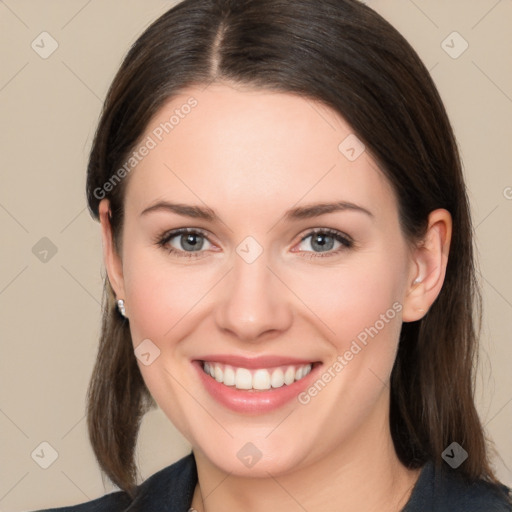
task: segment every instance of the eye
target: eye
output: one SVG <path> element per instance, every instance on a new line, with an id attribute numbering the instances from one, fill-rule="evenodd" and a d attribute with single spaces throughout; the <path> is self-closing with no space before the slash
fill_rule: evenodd
<path id="1" fill-rule="evenodd" d="M 336 255 L 343 251 L 353 247 L 354 244 L 350 237 L 336 230 L 330 229 L 316 229 L 302 238 L 299 247 L 299 251 L 302 251 L 315 254 L 308 255 L 307 257 L 322 257 Z M 313 251 L 308 250 L 307 246 L 312 247 Z"/>
<path id="2" fill-rule="evenodd" d="M 212 248 L 212 244 L 208 241 L 207 234 L 199 229 L 185 228 L 181 228 L 163 234 L 158 237 L 155 242 L 158 246 L 163 248 L 170 254 L 180 257 L 196 258 L 202 256 L 204 250 Z M 336 230 L 325 228 L 311 231 L 301 239 L 298 250 L 292 249 L 292 252 L 301 252 L 310 253 L 306 257 L 312 258 L 317 257 L 324 257 L 336 255 L 343 251 L 353 247 L 354 243 L 350 237 Z M 308 245 L 314 249 L 312 251 L 307 248 Z M 204 244 L 209 244 L 206 248 Z"/>
<path id="3" fill-rule="evenodd" d="M 211 247 L 205 247 L 205 243 L 212 245 L 207 239 L 206 233 L 199 229 L 182 228 L 165 233 L 156 240 L 157 245 L 165 249 L 169 252 L 179 257 L 199 257 L 204 249 L 207 249 Z"/>

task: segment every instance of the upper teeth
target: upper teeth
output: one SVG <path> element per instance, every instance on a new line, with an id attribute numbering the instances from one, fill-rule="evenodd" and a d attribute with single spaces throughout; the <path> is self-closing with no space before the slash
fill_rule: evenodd
<path id="1" fill-rule="evenodd" d="M 259 369 L 251 370 L 214 362 L 204 362 L 203 367 L 204 371 L 221 383 L 228 386 L 234 386 L 238 389 L 248 390 L 252 389 L 263 390 L 282 387 L 284 384 L 289 385 L 305 376 L 312 370 L 312 364 L 300 365 L 292 365 L 284 366 L 269 370 L 265 369 Z"/>

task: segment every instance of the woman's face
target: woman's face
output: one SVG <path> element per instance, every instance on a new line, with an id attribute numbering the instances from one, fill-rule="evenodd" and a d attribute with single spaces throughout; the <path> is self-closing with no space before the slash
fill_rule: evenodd
<path id="1" fill-rule="evenodd" d="M 387 426 L 389 379 L 395 357 L 407 293 L 417 270 L 400 228 L 396 198 L 387 180 L 341 116 L 321 104 L 294 95 L 257 90 L 243 90 L 215 84 L 204 89 L 192 88 L 167 103 L 151 122 L 140 145 L 139 162 L 127 182 L 122 252 L 122 276 L 115 283 L 117 296 L 124 299 L 139 366 L 149 390 L 163 411 L 199 452 L 224 471 L 255 476 L 278 475 L 310 464 L 325 456 L 357 446 L 365 432 L 380 431 Z M 216 379 L 203 372 L 204 361 L 212 366 Z M 171 233 L 184 228 L 189 234 Z"/>

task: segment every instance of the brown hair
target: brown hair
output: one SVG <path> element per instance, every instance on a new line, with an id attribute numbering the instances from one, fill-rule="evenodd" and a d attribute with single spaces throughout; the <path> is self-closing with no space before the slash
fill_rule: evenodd
<path id="1" fill-rule="evenodd" d="M 422 320 L 403 324 L 397 357 L 391 376 L 390 424 L 396 452 L 405 465 L 415 469 L 431 459 L 440 466 L 442 451 L 455 440 L 469 453 L 469 457 L 457 470 L 470 480 L 483 479 L 496 483 L 489 461 L 484 434 L 474 403 L 474 366 L 477 355 L 477 326 L 480 322 L 480 299 L 475 278 L 470 214 L 457 146 L 444 106 L 429 73 L 407 41 L 382 16 L 355 0 L 184 0 L 155 21 L 132 46 L 110 87 L 91 151 L 87 177 L 88 208 L 97 220 L 99 201 L 105 196 L 111 201 L 111 221 L 116 248 L 121 248 L 125 178 L 115 187 L 105 187 L 139 141 L 150 120 L 164 103 L 190 85 L 222 81 L 296 94 L 323 102 L 345 118 L 384 172 L 397 194 L 402 231 L 409 241 L 419 241 L 425 232 L 429 212 L 440 207 L 450 211 L 453 221 L 453 237 L 444 285 L 436 301 Z M 116 485 L 133 495 L 137 477 L 134 452 L 142 415 L 154 404 L 137 367 L 127 321 L 117 313 L 112 288 L 105 276 L 104 310 L 99 350 L 88 393 L 88 425 L 91 442 L 101 468 Z"/>

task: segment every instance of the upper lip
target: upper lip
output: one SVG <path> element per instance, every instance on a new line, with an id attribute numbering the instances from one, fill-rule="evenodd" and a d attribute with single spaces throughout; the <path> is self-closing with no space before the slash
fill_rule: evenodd
<path id="1" fill-rule="evenodd" d="M 249 369 L 268 368 L 287 365 L 304 365 L 313 363 L 317 361 L 309 359 L 303 359 L 286 356 L 268 355 L 264 356 L 250 357 L 239 356 L 231 354 L 227 355 L 219 354 L 211 354 L 196 358 L 200 361 L 213 362 L 226 364 L 237 367 L 245 368 Z"/>

